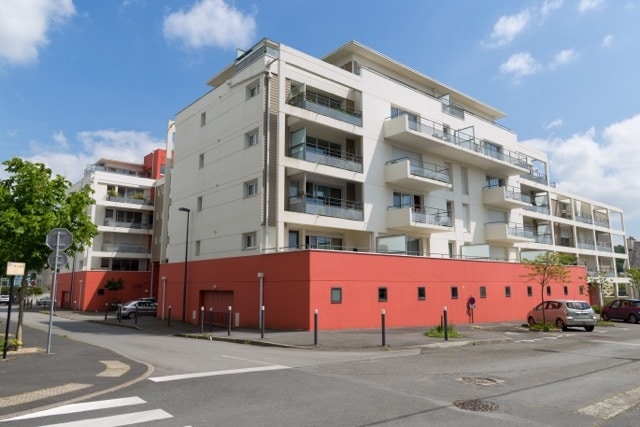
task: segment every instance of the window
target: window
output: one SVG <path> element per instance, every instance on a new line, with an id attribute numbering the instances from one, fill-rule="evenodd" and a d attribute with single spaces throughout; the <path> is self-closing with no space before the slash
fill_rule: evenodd
<path id="1" fill-rule="evenodd" d="M 252 249 L 256 248 L 257 244 L 257 240 L 255 231 L 252 233 L 247 233 L 243 234 L 243 249 Z"/>
<path id="2" fill-rule="evenodd" d="M 563 288 L 563 292 L 566 297 L 568 294 L 568 286 L 564 286 Z"/>
<path id="3" fill-rule="evenodd" d="M 127 271 L 139 271 L 139 261 L 134 259 L 113 259 L 112 266 L 112 270 Z"/>
<path id="4" fill-rule="evenodd" d="M 201 241 L 199 240 L 195 242 L 195 255 L 197 256 L 201 254 Z"/>
<path id="5" fill-rule="evenodd" d="M 105 218 L 113 218 L 114 214 L 114 210 L 112 209 L 106 209 L 105 212 Z"/>
<path id="6" fill-rule="evenodd" d="M 387 288 L 385 287 L 382 287 L 378 288 L 378 301 L 381 302 L 386 302 L 388 299 Z"/>
<path id="7" fill-rule="evenodd" d="M 299 231 L 295 230 L 290 230 L 288 233 L 288 247 L 291 248 L 298 248 L 300 243 L 299 242 Z"/>
<path id="8" fill-rule="evenodd" d="M 200 125 L 201 127 L 205 126 L 206 122 L 206 112 L 202 112 L 200 118 Z"/>
<path id="9" fill-rule="evenodd" d="M 255 82 L 247 86 L 247 98 L 251 98 L 259 94 L 260 92 L 260 86 L 259 82 Z"/>
<path id="10" fill-rule="evenodd" d="M 338 304 L 342 302 L 342 288 L 331 288 L 331 303 L 334 304 Z"/>
<path id="11" fill-rule="evenodd" d="M 550 296 L 551 294 L 551 287 L 549 286 L 546 287 L 546 292 L 547 296 Z"/>
<path id="12" fill-rule="evenodd" d="M 511 290 L 510 286 L 505 286 L 505 297 L 509 298 L 510 296 L 511 298 Z"/>
<path id="13" fill-rule="evenodd" d="M 455 258 L 456 253 L 455 248 L 455 241 L 450 241 L 449 240 L 448 245 L 449 258 Z"/>
<path id="14" fill-rule="evenodd" d="M 101 268 L 109 268 L 110 266 L 110 259 L 108 258 L 101 258 Z"/>
<path id="15" fill-rule="evenodd" d="M 465 232 L 469 232 L 470 230 L 470 208 L 469 204 L 462 204 L 462 211 L 463 231 Z"/>
<path id="16" fill-rule="evenodd" d="M 417 290 L 417 294 L 418 300 L 425 300 L 426 298 L 426 288 L 424 287 L 418 287 Z"/>
<path id="17" fill-rule="evenodd" d="M 458 287 L 456 286 L 452 286 L 451 289 L 451 298 L 454 299 L 458 299 Z"/>
<path id="18" fill-rule="evenodd" d="M 257 179 L 244 183 L 245 189 L 245 197 L 255 196 L 258 192 L 258 183 Z"/>
<path id="19" fill-rule="evenodd" d="M 480 286 L 479 291 L 480 289 L 480 298 L 486 298 L 487 294 L 486 290 L 486 286 Z"/>
<path id="20" fill-rule="evenodd" d="M 259 140 L 258 139 L 258 130 L 256 129 L 245 135 L 246 145 L 248 147 L 254 146 L 258 144 Z"/>
<path id="21" fill-rule="evenodd" d="M 415 114 L 406 111 L 396 107 L 394 107 L 392 105 L 390 113 L 391 114 L 391 118 L 395 118 L 400 116 L 403 115 L 407 115 L 410 122 L 417 123 L 418 121 L 418 116 Z"/>
<path id="22" fill-rule="evenodd" d="M 533 291 L 531 286 L 527 286 L 527 295 L 528 297 L 532 297 L 533 295 Z"/>
<path id="23" fill-rule="evenodd" d="M 469 186 L 468 169 L 465 167 L 461 167 L 461 176 L 462 194 L 467 195 L 469 195 Z"/>
<path id="24" fill-rule="evenodd" d="M 202 196 L 199 196 L 197 199 L 197 205 L 196 210 L 201 212 L 203 204 L 203 200 Z"/>
<path id="25" fill-rule="evenodd" d="M 338 250 L 342 250 L 342 238 L 324 236 L 320 236 L 306 235 L 305 238 L 306 247 L 309 249 L 321 249 Z"/>
<path id="26" fill-rule="evenodd" d="M 201 169 L 204 167 L 204 153 L 200 153 L 198 159 L 198 168 Z"/>

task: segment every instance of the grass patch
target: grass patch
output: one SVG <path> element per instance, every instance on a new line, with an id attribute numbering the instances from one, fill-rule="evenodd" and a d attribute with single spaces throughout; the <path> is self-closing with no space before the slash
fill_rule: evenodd
<path id="1" fill-rule="evenodd" d="M 445 333 L 445 329 L 442 325 L 438 325 L 425 332 L 423 335 L 434 338 L 444 338 Z M 451 338 L 459 338 L 463 336 L 456 331 L 453 325 L 448 325 L 447 329 L 448 337 Z"/>
<path id="2" fill-rule="evenodd" d="M 529 325 L 529 329 L 530 331 L 539 332 L 548 332 L 553 329 L 558 329 L 554 324 L 546 323 L 544 324 L 537 324 Z"/>

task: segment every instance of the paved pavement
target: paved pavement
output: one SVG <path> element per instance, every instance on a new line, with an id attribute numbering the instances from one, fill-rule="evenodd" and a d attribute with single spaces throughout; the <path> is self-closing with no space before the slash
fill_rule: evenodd
<path id="1" fill-rule="evenodd" d="M 47 332 L 25 327 L 23 349 L 7 352 L 7 358 L 0 361 L 0 420 L 31 411 L 83 399 L 141 380 L 152 373 L 152 368 L 105 349 L 68 339 L 62 346 L 56 337 L 55 353 L 46 354 Z M 235 342 L 242 344 L 302 348 L 312 351 L 333 350 L 347 351 L 384 349 L 429 348 L 487 344 L 512 341 L 515 337 L 531 333 L 518 323 L 454 325 L 454 330 L 462 336 L 446 340 L 424 336 L 429 327 L 419 328 L 385 329 L 384 333 L 381 329 L 331 331 L 311 331 L 233 330 L 229 333 L 226 328 L 215 328 L 159 319 L 154 317 L 141 317 L 137 320 L 130 319 L 118 321 L 111 312 L 105 322 L 104 313 L 82 313 L 60 310 L 55 315 L 75 320 L 101 323 L 119 327 L 136 328 L 141 331 L 156 334 L 174 336 L 178 339 L 205 339 Z"/>

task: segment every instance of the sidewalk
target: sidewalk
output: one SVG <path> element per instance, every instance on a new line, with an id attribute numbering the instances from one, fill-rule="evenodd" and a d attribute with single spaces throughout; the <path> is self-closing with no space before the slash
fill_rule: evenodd
<path id="1" fill-rule="evenodd" d="M 169 321 L 150 316 L 140 317 L 136 320 L 132 319 L 123 319 L 119 322 L 111 312 L 105 322 L 104 313 L 80 313 L 68 311 L 59 311 L 57 315 L 73 319 L 96 322 L 121 327 L 128 327 L 155 334 L 178 336 L 186 338 L 203 339 L 267 346 L 289 347 L 328 350 L 362 350 L 379 348 L 396 349 L 474 345 L 509 342 L 516 336 L 530 333 L 528 329 L 517 323 L 471 324 L 454 325 L 454 330 L 462 336 L 455 338 L 450 338 L 446 341 L 442 338 L 432 338 L 424 335 L 431 327 L 417 328 L 387 328 L 384 332 L 380 329 L 342 330 L 318 331 L 317 335 L 312 331 L 293 331 L 257 330 L 233 329 L 229 332 L 226 328 L 195 325 L 174 320 Z"/>

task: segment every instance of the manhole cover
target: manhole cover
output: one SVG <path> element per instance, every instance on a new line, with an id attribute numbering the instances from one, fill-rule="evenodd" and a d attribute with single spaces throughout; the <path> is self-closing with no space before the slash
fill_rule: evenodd
<path id="1" fill-rule="evenodd" d="M 457 381 L 469 384 L 480 385 L 487 385 L 485 386 L 500 384 L 504 382 L 501 380 L 491 378 L 479 377 L 460 377 L 455 379 Z"/>
<path id="2" fill-rule="evenodd" d="M 479 400 L 480 399 L 473 399 L 471 400 L 462 400 L 454 401 L 453 404 L 457 407 L 464 410 L 474 411 L 481 412 L 490 412 L 495 411 L 499 409 L 498 405 L 492 402 Z"/>

